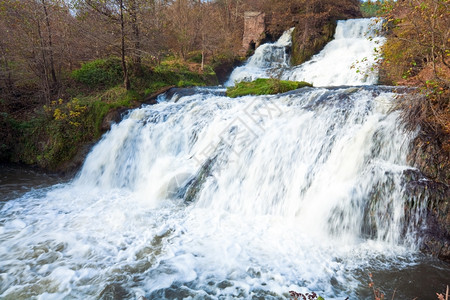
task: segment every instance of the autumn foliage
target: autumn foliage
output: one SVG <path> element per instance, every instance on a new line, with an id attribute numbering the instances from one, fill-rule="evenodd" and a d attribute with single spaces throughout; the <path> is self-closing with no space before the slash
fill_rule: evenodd
<path id="1" fill-rule="evenodd" d="M 386 12 L 388 35 L 388 40 L 383 49 L 384 60 L 381 66 L 382 83 L 413 86 L 418 87 L 417 92 L 418 97 L 403 99 L 402 104 L 405 122 L 412 128 L 421 128 L 415 149 L 420 153 L 419 157 L 425 157 L 427 161 L 420 162 L 419 165 L 432 165 L 439 166 L 439 171 L 428 175 L 440 181 L 446 182 L 450 179 L 447 171 L 450 167 L 448 159 L 450 152 L 450 108 L 449 104 L 450 92 L 450 32 L 449 28 L 450 20 L 450 7 L 448 0 L 405 0 L 385 2 L 384 8 Z M 437 157 L 448 157 L 443 160 Z M 436 153 L 431 155 L 426 153 Z"/>

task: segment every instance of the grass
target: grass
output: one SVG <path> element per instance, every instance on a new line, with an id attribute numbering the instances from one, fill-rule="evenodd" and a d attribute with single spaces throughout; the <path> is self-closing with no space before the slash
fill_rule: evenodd
<path id="1" fill-rule="evenodd" d="M 228 97 L 235 98 L 240 96 L 251 95 L 265 95 L 283 93 L 292 90 L 298 89 L 304 87 L 313 87 L 310 83 L 305 82 L 287 81 L 276 79 L 265 79 L 259 78 L 254 81 L 250 82 L 241 82 L 237 83 L 234 87 L 229 87 L 226 93 Z"/>

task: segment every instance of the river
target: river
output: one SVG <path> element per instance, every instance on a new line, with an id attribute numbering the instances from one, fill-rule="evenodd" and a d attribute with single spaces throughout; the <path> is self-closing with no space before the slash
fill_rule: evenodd
<path id="1" fill-rule="evenodd" d="M 276 76 L 313 82 L 315 87 L 269 96 L 247 96 L 234 99 L 226 98 L 223 87 L 197 88 L 188 93 L 181 91 L 159 97 L 157 105 L 142 107 L 129 112 L 119 124 L 115 124 L 92 149 L 79 173 L 69 181 L 25 169 L 4 166 L 1 173 L 0 248 L 0 298 L 9 299 L 186 299 L 287 299 L 291 290 L 301 293 L 314 292 L 327 299 L 373 299 L 373 292 L 369 287 L 371 273 L 375 284 L 391 297 L 395 290 L 396 299 L 434 299 L 436 292 L 443 292 L 450 277 L 450 268 L 447 264 L 421 254 L 418 246 L 420 239 L 414 226 L 424 215 L 420 207 L 407 219 L 404 209 L 409 200 L 405 195 L 405 172 L 412 169 L 407 163 L 406 157 L 416 133 L 405 130 L 392 106 L 399 92 L 391 87 L 376 86 L 377 74 L 367 62 L 375 61 L 374 48 L 382 44 L 383 37 L 366 38 L 372 32 L 373 20 L 339 21 L 335 40 L 309 62 L 299 67 L 290 68 L 286 49 L 290 44 L 289 30 L 277 43 L 261 45 L 247 64 L 235 70 L 227 84 L 248 78 Z M 365 62 L 354 66 L 356 60 Z"/>

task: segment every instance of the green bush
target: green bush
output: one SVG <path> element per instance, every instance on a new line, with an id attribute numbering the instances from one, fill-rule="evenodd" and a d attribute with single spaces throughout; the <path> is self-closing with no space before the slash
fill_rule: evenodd
<path id="1" fill-rule="evenodd" d="M 121 62 L 118 58 L 109 58 L 107 59 L 99 59 L 83 64 L 81 68 L 76 70 L 72 72 L 72 78 L 79 82 L 92 87 L 110 87 L 119 84 L 122 80 L 123 76 Z"/>
<path id="2" fill-rule="evenodd" d="M 234 87 L 229 87 L 226 92 L 227 96 L 233 98 L 246 95 L 263 95 L 283 93 L 288 91 L 293 90 L 304 87 L 313 87 L 310 83 L 305 82 L 287 81 L 276 79 L 267 79 L 259 78 L 254 81 L 250 82 L 241 82 L 237 83 Z"/>

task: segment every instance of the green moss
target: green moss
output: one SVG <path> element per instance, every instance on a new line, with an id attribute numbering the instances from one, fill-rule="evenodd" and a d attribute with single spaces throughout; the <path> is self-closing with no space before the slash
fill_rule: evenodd
<path id="1" fill-rule="evenodd" d="M 288 91 L 293 90 L 304 87 L 312 87 L 311 83 L 303 82 L 289 81 L 285 81 L 277 79 L 264 79 L 260 78 L 256 80 L 251 82 L 242 82 L 238 83 L 233 87 L 229 87 L 226 92 L 227 96 L 233 98 L 246 95 L 262 95 L 283 93 Z"/>
<path id="2" fill-rule="evenodd" d="M 188 69 L 187 65 L 183 65 L 180 61 L 175 60 L 170 62 L 164 62 L 160 65 L 155 67 L 151 72 L 147 72 L 142 78 L 136 78 L 132 84 L 137 90 L 140 88 L 144 87 L 142 94 L 147 95 L 154 93 L 164 87 L 169 86 L 185 87 L 196 86 L 214 85 L 218 84 L 216 75 L 210 66 L 205 66 L 203 72 L 195 72 Z"/>

